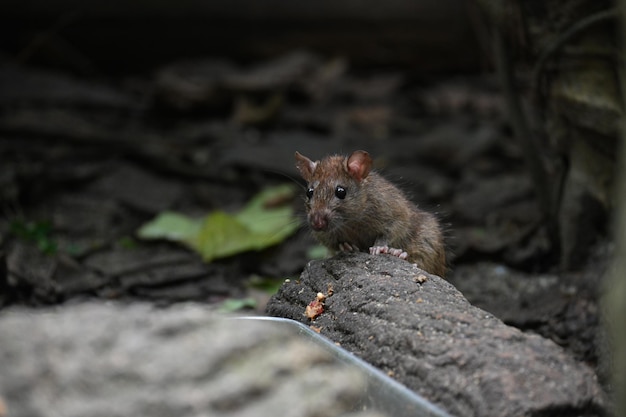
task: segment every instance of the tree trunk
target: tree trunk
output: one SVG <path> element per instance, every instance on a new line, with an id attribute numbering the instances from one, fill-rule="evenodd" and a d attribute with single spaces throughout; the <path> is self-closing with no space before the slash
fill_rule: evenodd
<path id="1" fill-rule="evenodd" d="M 607 325 L 612 343 L 612 362 L 614 390 L 614 396 L 616 404 L 616 416 L 626 416 L 626 333 L 624 328 L 623 321 L 626 316 L 626 187 L 626 131 L 626 125 L 622 119 L 621 149 L 617 165 L 619 169 L 616 188 L 615 190 L 617 203 L 614 221 L 615 240 L 616 244 L 613 263 L 607 282 L 605 304 Z M 626 19 L 626 0 L 619 2 L 621 22 L 619 36 L 622 46 L 626 45 L 626 28 L 623 23 Z M 620 71 L 623 92 L 625 92 L 624 83 L 626 79 L 626 70 L 622 64 Z"/>

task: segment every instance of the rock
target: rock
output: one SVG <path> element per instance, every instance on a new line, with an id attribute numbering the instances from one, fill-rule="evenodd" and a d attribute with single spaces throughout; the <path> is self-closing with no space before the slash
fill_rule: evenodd
<path id="1" fill-rule="evenodd" d="M 82 265 L 74 259 L 62 252 L 50 253 L 45 253 L 37 243 L 20 240 L 14 240 L 7 244 L 6 268 L 7 276 L 5 281 L 1 276 L 3 299 L 7 304 L 19 301 L 37 305 L 54 303 L 77 294 L 93 292 L 109 283 L 109 277 L 96 273 Z"/>
<path id="2" fill-rule="evenodd" d="M 591 369 L 573 359 L 554 343 L 537 335 L 527 334 L 507 325 L 489 313 L 471 305 L 450 283 L 436 276 L 427 274 L 411 264 L 397 258 L 357 253 L 309 263 L 300 278 L 284 284 L 267 305 L 269 315 L 294 319 L 315 326 L 321 333 L 351 352 L 386 372 L 411 389 L 454 415 L 467 416 L 500 416 L 577 415 L 596 416 L 607 412 L 605 397 Z M 315 299 L 318 291 L 326 295 L 321 315 L 310 321 L 304 315 L 306 306 Z"/>
<path id="3" fill-rule="evenodd" d="M 154 244 L 149 247 L 126 248 L 121 246 L 99 251 L 78 260 L 61 251 L 47 255 L 35 243 L 15 240 L 7 244 L 6 267 L 8 276 L 5 285 L 5 295 L 8 302 L 20 300 L 29 304 L 51 304 L 82 294 L 100 293 L 106 297 L 117 297 L 128 294 L 165 301 L 205 300 L 213 296 L 236 296 L 241 289 L 234 267 L 222 264 L 204 264 L 197 254 L 165 244 Z"/>
<path id="4" fill-rule="evenodd" d="M 257 323 L 220 318 L 203 306 L 187 304 L 165 309 L 157 309 L 146 304 L 129 305 L 97 303 L 65 305 L 57 309 L 36 312 L 18 309 L 6 310 L 0 315 L 0 331 L 3 341 L 0 347 L 0 416 L 33 417 L 54 415 L 90 417 L 101 416 L 224 416 L 237 417 L 260 416 L 346 416 L 362 395 L 366 382 L 363 374 L 334 358 L 330 353 L 279 328 L 261 326 Z M 377 412 L 370 411 L 349 413 L 352 417 L 382 417 Z"/>
<path id="5" fill-rule="evenodd" d="M 142 271 L 154 270 L 160 267 L 167 266 L 179 266 L 182 264 L 188 264 L 199 260 L 193 254 L 183 249 L 163 244 L 150 247 L 139 247 L 132 250 L 122 247 L 116 248 L 106 251 L 97 252 L 87 257 L 84 262 L 86 266 L 102 274 L 107 274 L 113 276 L 123 276 L 136 274 Z M 163 279 L 153 279 L 151 283 L 158 284 L 163 283 Z M 130 284 L 126 284 L 126 288 L 138 283 L 134 281 Z"/>
<path id="6" fill-rule="evenodd" d="M 156 75 L 155 86 L 155 100 L 154 104 L 157 108 L 162 107 L 183 112 L 201 108 L 210 109 L 218 109 L 228 106 L 231 102 L 223 90 L 222 81 L 227 74 L 238 71 L 234 65 L 228 61 L 215 59 L 200 60 L 177 62 L 160 69 Z"/>
<path id="7" fill-rule="evenodd" d="M 66 76 L 65 74 L 48 71 L 29 69 L 21 65 L 0 65 L 0 106 L 7 107 L 17 105 L 23 106 L 29 104 L 38 106 L 45 105 L 51 105 L 56 107 L 71 106 L 79 108 L 89 107 L 93 109 L 106 108 L 124 111 L 137 107 L 137 103 L 130 95 L 100 83 L 88 82 Z"/>
<path id="8" fill-rule="evenodd" d="M 52 278 L 56 267 L 56 259 L 45 254 L 34 244 L 20 241 L 16 241 L 9 249 L 6 259 L 6 266 L 8 273 L 8 284 L 13 287 L 32 287 L 35 295 L 47 299 L 55 299 L 52 295 L 55 291 L 55 284 Z"/>
<path id="9" fill-rule="evenodd" d="M 484 262 L 471 265 L 460 265 L 454 268 L 448 279 L 472 304 L 493 314 L 507 324 L 520 328 L 532 328 L 558 315 L 565 307 L 571 296 L 557 275 L 546 274 L 542 275 L 528 274 L 511 269 L 504 265 Z"/>
<path id="10" fill-rule="evenodd" d="M 514 174 L 505 174 L 493 177 L 481 177 L 469 176 L 461 180 L 454 195 L 453 204 L 456 212 L 460 213 L 465 220 L 478 223 L 485 222 L 486 213 L 501 212 L 518 203 L 528 201 L 532 195 L 532 184 L 525 175 Z M 528 210 L 526 222 L 532 222 L 536 216 L 533 210 Z M 497 217 L 492 214 L 491 218 Z"/>
<path id="11" fill-rule="evenodd" d="M 236 72 L 232 71 L 229 75 L 225 77 L 225 83 L 230 89 L 240 92 L 249 92 L 272 91 L 283 89 L 315 73 L 321 63 L 318 57 L 305 51 L 295 51 L 289 54 L 285 55 L 259 65 L 247 71 Z"/>
<path id="12" fill-rule="evenodd" d="M 121 164 L 113 167 L 113 171 L 94 183 L 90 191 L 98 195 L 106 195 L 115 200 L 132 208 L 146 213 L 155 214 L 171 208 L 184 194 L 183 186 L 173 180 L 158 176 L 130 164 Z"/>
<path id="13" fill-rule="evenodd" d="M 601 384 L 605 383 L 607 374 L 600 363 L 605 346 L 598 292 L 602 286 L 597 284 L 597 278 L 605 274 L 608 255 L 601 252 L 608 249 L 597 248 L 593 265 L 589 265 L 583 270 L 570 275 L 562 274 L 531 274 L 502 265 L 488 262 L 482 262 L 472 265 L 458 265 L 446 277 L 472 304 L 493 314 L 509 325 L 544 336 L 558 344 L 577 360 L 593 366 Z"/>
<path id="14" fill-rule="evenodd" d="M 229 147 L 222 152 L 219 157 L 219 165 L 222 170 L 233 167 L 283 173 L 292 177 L 300 177 L 295 167 L 294 154 L 296 150 L 317 159 L 329 154 L 337 152 L 337 142 L 330 140 L 326 140 L 327 136 L 313 133 L 301 132 L 278 132 L 274 134 L 269 134 L 257 143 L 248 143 L 244 141 L 233 141 L 228 143 Z"/>

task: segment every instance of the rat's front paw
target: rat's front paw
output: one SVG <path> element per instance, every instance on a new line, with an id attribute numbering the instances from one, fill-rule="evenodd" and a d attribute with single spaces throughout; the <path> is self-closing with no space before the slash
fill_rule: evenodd
<path id="1" fill-rule="evenodd" d="M 339 248 L 341 252 L 357 252 L 359 251 L 358 247 L 357 247 L 346 242 L 339 244 Z"/>
<path id="2" fill-rule="evenodd" d="M 370 247 L 370 254 L 375 255 L 381 254 L 381 253 L 399 257 L 401 259 L 407 259 L 409 254 L 401 249 L 391 248 L 385 245 L 386 246 L 376 246 Z"/>

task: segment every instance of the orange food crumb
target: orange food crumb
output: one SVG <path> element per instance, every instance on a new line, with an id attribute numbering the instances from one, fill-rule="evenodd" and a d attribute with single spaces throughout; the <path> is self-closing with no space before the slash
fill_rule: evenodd
<path id="1" fill-rule="evenodd" d="M 324 312 L 324 307 L 323 302 L 322 302 L 317 299 L 313 301 L 306 307 L 305 312 L 306 317 L 312 320 L 314 319 Z"/>

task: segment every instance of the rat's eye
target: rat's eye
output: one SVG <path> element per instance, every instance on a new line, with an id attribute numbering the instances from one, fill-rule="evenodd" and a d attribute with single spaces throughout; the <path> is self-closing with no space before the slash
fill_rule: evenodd
<path id="1" fill-rule="evenodd" d="M 306 195 L 309 200 L 313 195 L 314 191 L 315 190 L 311 187 L 309 187 L 306 192 Z"/>
<path id="2" fill-rule="evenodd" d="M 341 186 L 337 186 L 335 190 L 335 194 L 337 198 L 342 199 L 344 199 L 346 196 L 346 192 L 345 188 Z"/>

